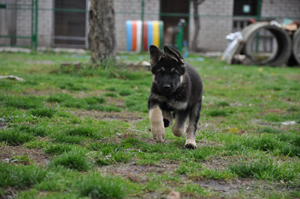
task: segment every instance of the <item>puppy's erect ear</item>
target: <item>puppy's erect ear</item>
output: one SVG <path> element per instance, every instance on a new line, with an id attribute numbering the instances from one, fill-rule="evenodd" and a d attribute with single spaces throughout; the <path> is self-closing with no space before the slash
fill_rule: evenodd
<path id="1" fill-rule="evenodd" d="M 185 65 L 184 59 L 183 57 L 178 50 L 172 47 L 165 45 L 164 47 L 164 51 L 168 57 L 169 56 L 172 60 L 173 59 L 179 63 L 183 64 L 183 68 Z"/>
<path id="2" fill-rule="evenodd" d="M 158 65 L 157 64 L 164 55 L 162 51 L 160 49 L 153 45 L 150 45 L 149 49 L 150 55 L 150 63 L 151 67 L 156 66 L 154 65 Z"/>

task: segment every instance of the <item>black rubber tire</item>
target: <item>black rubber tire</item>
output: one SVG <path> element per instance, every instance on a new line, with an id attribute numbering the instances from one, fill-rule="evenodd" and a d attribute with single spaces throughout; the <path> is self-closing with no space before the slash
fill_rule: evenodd
<path id="1" fill-rule="evenodd" d="M 295 32 L 293 36 L 293 40 L 292 43 L 293 41 L 292 55 L 295 60 L 296 61 L 299 66 L 300 64 L 300 58 L 299 54 L 300 54 L 299 50 L 300 48 L 299 49 L 300 41 L 300 28 L 298 28 Z"/>
<path id="2" fill-rule="evenodd" d="M 272 25 L 271 25 L 267 22 L 258 22 L 253 24 L 252 24 L 243 29 L 242 33 L 244 41 L 246 41 L 245 45 L 242 52 L 252 59 L 257 65 L 281 66 L 282 64 L 286 63 L 290 56 L 292 52 L 292 43 L 290 38 L 287 32 L 284 30 L 276 26 Z M 278 49 L 274 56 L 270 57 L 269 59 L 256 61 L 253 56 L 252 53 L 252 42 L 250 41 L 253 36 L 261 29 L 265 29 L 271 32 L 274 36 L 277 41 L 278 47 Z"/>

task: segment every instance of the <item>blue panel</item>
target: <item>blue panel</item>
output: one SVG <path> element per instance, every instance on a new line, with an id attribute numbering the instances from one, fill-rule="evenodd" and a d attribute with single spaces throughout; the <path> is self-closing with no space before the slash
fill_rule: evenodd
<path id="1" fill-rule="evenodd" d="M 153 45 L 153 22 L 151 21 L 146 22 L 148 23 L 148 49 L 149 51 L 149 46 L 152 45 Z"/>
<path id="2" fill-rule="evenodd" d="M 132 51 L 132 22 L 130 21 L 126 21 L 126 25 L 127 41 L 127 51 Z"/>

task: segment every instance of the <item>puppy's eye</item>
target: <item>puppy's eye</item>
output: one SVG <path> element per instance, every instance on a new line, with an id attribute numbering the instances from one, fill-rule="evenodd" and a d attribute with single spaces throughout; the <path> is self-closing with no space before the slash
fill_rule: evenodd
<path id="1" fill-rule="evenodd" d="M 179 75 L 178 71 L 174 71 L 171 75 L 174 77 L 178 77 Z"/>
<path id="2" fill-rule="evenodd" d="M 159 72 L 158 70 L 156 74 L 159 76 L 160 76 L 164 75 L 163 71 L 159 70 Z"/>

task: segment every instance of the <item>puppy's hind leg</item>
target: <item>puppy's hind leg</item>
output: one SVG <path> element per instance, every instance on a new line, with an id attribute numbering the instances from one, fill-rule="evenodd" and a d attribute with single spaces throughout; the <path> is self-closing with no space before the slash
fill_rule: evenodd
<path id="1" fill-rule="evenodd" d="M 200 116 L 200 112 L 202 104 L 201 100 L 200 102 L 191 107 L 189 114 L 189 122 L 187 130 L 186 139 L 185 148 L 194 149 L 198 148 L 197 147 L 195 140 L 196 135 L 195 135 L 197 128 L 197 124 L 199 120 Z"/>
<path id="2" fill-rule="evenodd" d="M 185 133 L 186 123 L 188 115 L 188 110 L 179 110 L 175 112 L 175 124 L 173 126 L 172 131 L 175 136 L 180 137 Z"/>

